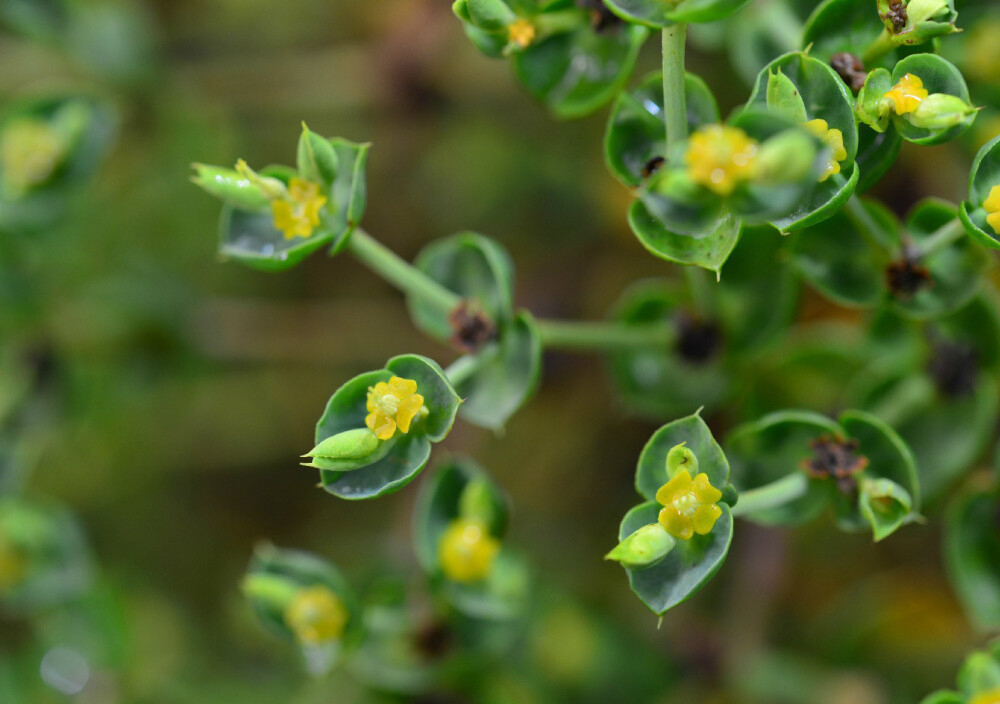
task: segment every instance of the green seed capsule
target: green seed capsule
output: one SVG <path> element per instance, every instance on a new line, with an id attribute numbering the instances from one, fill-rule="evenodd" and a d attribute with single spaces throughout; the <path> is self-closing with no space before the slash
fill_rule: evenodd
<path id="1" fill-rule="evenodd" d="M 658 522 L 644 526 L 625 538 L 611 551 L 606 555 L 604 559 L 616 561 L 628 568 L 637 569 L 652 566 L 659 562 L 669 553 L 676 543 L 675 539 Z"/>
<path id="2" fill-rule="evenodd" d="M 699 473 L 699 462 L 697 457 L 693 451 L 684 444 L 679 444 L 671 449 L 667 456 L 666 464 L 668 477 L 673 478 L 679 471 L 686 470 L 693 477 Z"/>
<path id="3" fill-rule="evenodd" d="M 959 97 L 942 93 L 936 93 L 930 95 L 922 101 L 915 111 L 906 115 L 905 118 L 917 127 L 932 130 L 945 130 L 960 124 L 975 114 L 978 110 L 967 103 Z"/>
<path id="4" fill-rule="evenodd" d="M 389 444 L 379 440 L 367 427 L 341 432 L 323 441 L 303 457 L 313 458 L 313 462 L 307 465 L 326 470 L 337 471 L 348 471 L 369 465 L 386 453 Z"/>
<path id="5" fill-rule="evenodd" d="M 191 179 L 194 183 L 210 194 L 241 209 L 252 210 L 262 210 L 269 206 L 270 201 L 257 184 L 235 170 L 202 164 L 192 164 L 197 174 Z"/>

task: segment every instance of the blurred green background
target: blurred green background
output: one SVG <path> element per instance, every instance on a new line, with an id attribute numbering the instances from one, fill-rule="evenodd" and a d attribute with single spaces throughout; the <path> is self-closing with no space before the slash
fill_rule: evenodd
<path id="1" fill-rule="evenodd" d="M 80 609 L 32 618 L 0 613 L 0 701 L 106 703 L 468 701 L 433 687 L 417 695 L 377 694 L 350 672 L 310 681 L 293 650 L 256 626 L 237 585 L 258 540 L 307 549 L 335 561 L 361 589 L 390 573 L 416 590 L 416 620 L 432 620 L 409 539 L 416 485 L 375 502 L 345 503 L 317 489 L 315 472 L 297 466 L 328 396 L 345 379 L 404 351 L 426 354 L 446 365 L 455 355 L 414 331 L 399 295 L 347 257 L 314 257 L 292 272 L 269 276 L 216 260 L 217 203 L 189 183 L 189 163 L 289 163 L 302 121 L 321 134 L 372 142 L 366 229 L 408 259 L 431 239 L 466 229 L 496 237 L 517 261 L 518 303 L 541 316 L 601 318 L 630 281 L 678 272 L 644 252 L 623 218 L 629 196 L 602 165 L 603 113 L 575 122 L 555 122 L 518 87 L 504 62 L 488 60 L 467 41 L 444 0 L 160 0 L 92 1 L 87 26 L 71 42 L 0 31 L 0 101 L 69 90 L 111 99 L 121 116 L 116 141 L 93 183 L 79 193 L 65 219 L 45 231 L 0 242 L 3 339 L 34 384 L 38 459 L 25 486 L 71 507 L 90 536 L 99 584 Z M 434 458 L 461 452 L 478 458 L 510 493 L 514 509 L 509 541 L 524 547 L 555 610 L 536 618 L 522 642 L 541 673 L 572 693 L 597 660 L 632 662 L 600 687 L 580 688 L 575 701 L 903 703 L 950 684 L 962 656 L 978 643 L 942 576 L 937 523 L 909 528 L 883 545 L 839 533 L 824 520 L 790 532 L 741 525 L 729 561 L 708 588 L 659 623 L 632 595 L 618 566 L 599 559 L 614 543 L 619 518 L 634 503 L 634 460 L 657 423 L 634 419 L 617 401 L 598 358 L 548 354 L 542 389 L 499 438 L 460 422 Z M 906 151 L 879 191 L 899 213 L 923 194 L 962 199 L 969 153 L 946 147 Z M 724 53 L 729 28 L 702 37 L 690 60 L 728 110 L 749 94 Z M 84 691 L 70 699 L 41 682 L 40 657 L 61 644 L 85 654 L 91 669 Z M 501 657 L 473 687 L 500 702 L 543 701 Z M 804 290 L 803 315 L 821 318 L 839 315 Z M 659 62 L 653 41 L 641 59 L 637 77 Z"/>

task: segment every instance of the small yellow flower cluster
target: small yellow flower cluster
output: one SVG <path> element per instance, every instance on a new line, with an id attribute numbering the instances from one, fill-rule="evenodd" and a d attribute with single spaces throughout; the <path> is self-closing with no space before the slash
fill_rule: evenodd
<path id="1" fill-rule="evenodd" d="M 300 589 L 284 610 L 284 619 L 287 626 L 295 635 L 298 641 L 305 645 L 319 645 L 339 640 L 342 636 L 349 618 L 348 612 L 343 602 L 331 589 L 321 584 Z"/>
<path id="2" fill-rule="evenodd" d="M 20 194 L 47 181 L 65 158 L 67 146 L 58 133 L 45 121 L 29 118 L 25 118 L 10 123 L 0 133 L 0 177 L 7 188 L 15 194 Z"/>
<path id="3" fill-rule="evenodd" d="M 693 480 L 688 470 L 681 470 L 666 484 L 657 491 L 656 501 L 664 507 L 660 512 L 658 518 L 659 522 L 668 533 L 677 538 L 688 540 L 695 534 L 708 535 L 723 512 L 716 503 L 722 498 L 722 492 L 711 485 L 707 474 L 701 472 Z"/>
<path id="4" fill-rule="evenodd" d="M 995 233 L 1000 234 L 1000 184 L 992 188 L 988 197 L 982 205 L 988 214 L 986 219 L 988 223 L 993 229 Z"/>
<path id="5" fill-rule="evenodd" d="M 500 542 L 490 534 L 487 526 L 483 521 L 459 517 L 451 522 L 441 537 L 438 547 L 438 557 L 444 575 L 450 580 L 467 583 L 481 580 L 488 576 L 501 546 Z"/>
<path id="6" fill-rule="evenodd" d="M 691 135 L 685 157 L 689 175 L 693 181 L 708 188 L 718 194 L 724 196 L 731 194 L 739 184 L 753 177 L 755 170 L 755 161 L 758 151 L 758 144 L 741 129 L 723 125 L 710 125 L 699 129 Z"/>
<path id="7" fill-rule="evenodd" d="M 534 24 L 529 20 L 523 18 L 519 18 L 507 26 L 509 41 L 515 44 L 522 49 L 526 48 L 532 44 L 536 37 L 536 29 Z"/>
<path id="8" fill-rule="evenodd" d="M 412 421 L 424 408 L 424 398 L 417 391 L 417 381 L 394 376 L 387 382 L 380 382 L 369 388 L 366 407 L 368 414 L 365 419 L 366 426 L 381 440 L 388 440 L 392 438 L 397 428 L 404 434 L 409 431 Z"/>
<path id="9" fill-rule="evenodd" d="M 286 239 L 297 237 L 309 237 L 320 222 L 319 211 L 326 204 L 327 198 L 319 194 L 319 185 L 293 176 L 289 181 L 287 197 L 271 201 L 271 206 L 275 227 L 283 232 Z"/>
<path id="10" fill-rule="evenodd" d="M 1000 704 L 1000 688 L 995 688 L 990 690 L 983 692 L 977 694 L 969 700 L 968 704 Z"/>
<path id="11" fill-rule="evenodd" d="M 884 98 L 889 101 L 893 110 L 900 115 L 914 112 L 929 95 L 921 79 L 917 75 L 906 73 L 890 90 L 885 93 Z"/>
<path id="12" fill-rule="evenodd" d="M 0 535 L 0 592 L 10 589 L 18 585 L 24 578 L 26 571 L 26 564 L 24 556 L 8 539 Z"/>
<path id="13" fill-rule="evenodd" d="M 844 145 L 843 134 L 841 130 L 835 128 L 831 129 L 826 121 L 821 119 L 813 119 L 802 124 L 804 128 L 823 142 L 832 151 L 831 158 L 819 180 L 823 182 L 833 175 L 839 174 L 841 170 L 840 162 L 847 158 L 847 152 Z"/>

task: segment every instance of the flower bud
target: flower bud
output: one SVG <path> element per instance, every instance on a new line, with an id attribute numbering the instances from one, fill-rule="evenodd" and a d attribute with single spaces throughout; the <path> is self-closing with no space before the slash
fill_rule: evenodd
<path id="1" fill-rule="evenodd" d="M 757 159 L 756 182 L 768 185 L 796 182 L 814 178 L 813 173 L 816 169 L 817 146 L 815 140 L 802 129 L 788 129 L 766 140 L 761 146 Z"/>
<path id="2" fill-rule="evenodd" d="M 906 119 L 917 127 L 932 130 L 946 130 L 962 123 L 977 113 L 978 109 L 970 105 L 959 97 L 943 93 L 933 93 L 921 102 L 915 111 L 906 115 Z"/>
<path id="3" fill-rule="evenodd" d="M 241 209 L 252 210 L 260 210 L 268 207 L 270 201 L 257 184 L 251 181 L 238 171 L 199 163 L 195 163 L 191 165 L 197 173 L 190 180 L 210 194 Z"/>
<path id="4" fill-rule="evenodd" d="M 682 470 L 687 470 L 692 477 L 698 475 L 699 462 L 697 457 L 694 452 L 683 443 L 673 447 L 668 453 L 666 462 L 668 478 L 673 478 Z"/>
<path id="5" fill-rule="evenodd" d="M 676 543 L 675 539 L 657 522 L 642 527 L 628 536 L 606 555 L 605 559 L 620 562 L 625 568 L 639 569 L 652 566 L 659 562 L 669 553 Z"/>
<path id="6" fill-rule="evenodd" d="M 313 458 L 313 462 L 305 465 L 325 470 L 338 471 L 348 471 L 366 466 L 377 460 L 388 448 L 387 444 L 381 441 L 367 428 L 361 428 L 344 431 L 326 439 L 303 457 Z"/>

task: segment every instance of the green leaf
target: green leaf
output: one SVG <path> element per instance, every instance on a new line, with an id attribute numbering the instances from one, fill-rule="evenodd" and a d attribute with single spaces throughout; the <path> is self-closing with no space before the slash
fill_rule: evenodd
<path id="1" fill-rule="evenodd" d="M 912 501 L 907 491 L 891 480 L 879 479 L 862 481 L 859 502 L 859 511 L 872 527 L 875 541 L 879 541 L 890 535 L 907 522 L 912 510 Z"/>
<path id="2" fill-rule="evenodd" d="M 466 0 L 465 6 L 470 20 L 478 27 L 487 31 L 505 30 L 507 26 L 518 18 L 503 0 Z"/>
<path id="3" fill-rule="evenodd" d="M 731 216 L 716 222 L 710 230 L 701 237 L 680 234 L 669 231 L 662 221 L 651 214 L 646 204 L 641 201 L 636 201 L 630 206 L 628 214 L 629 225 L 639 241 L 649 252 L 662 259 L 680 264 L 693 265 L 716 272 L 723 266 L 739 240 L 742 229 L 739 219 Z"/>
<path id="4" fill-rule="evenodd" d="M 741 425 L 731 431 L 725 441 L 725 450 L 732 467 L 732 481 L 739 492 L 751 491 L 781 480 L 792 473 L 802 471 L 803 463 L 814 455 L 810 442 L 822 436 L 843 436 L 843 430 L 837 423 L 822 415 L 806 411 L 782 411 L 767 415 L 758 420 Z M 806 495 L 777 508 L 748 515 L 748 519 L 767 525 L 790 525 L 813 520 L 828 504 L 827 494 L 820 482 L 810 481 Z"/>
<path id="5" fill-rule="evenodd" d="M 333 243 L 329 253 L 335 254 L 345 247 L 349 236 L 360 223 L 365 213 L 367 202 L 366 178 L 367 174 L 367 162 L 370 143 L 357 144 L 338 137 L 330 140 L 337 158 L 337 175 L 332 185 L 331 196 L 332 205 L 330 209 L 332 213 L 329 225 L 333 235 Z"/>
<path id="6" fill-rule="evenodd" d="M 544 103 L 557 117 L 565 119 L 587 115 L 614 98 L 624 87 L 635 65 L 639 50 L 648 36 L 648 29 L 628 24 L 599 34 L 583 23 L 578 30 L 552 35 L 515 54 L 512 58 L 515 73 L 530 94 Z"/>
<path id="7" fill-rule="evenodd" d="M 426 435 L 411 432 L 391 440 L 392 446 L 382 458 L 367 466 L 349 471 L 340 471 L 320 470 L 322 487 L 328 492 L 343 499 L 352 500 L 372 499 L 395 492 L 407 485 L 426 465 L 431 453 L 431 443 Z"/>
<path id="8" fill-rule="evenodd" d="M 780 66 L 773 66 L 767 71 L 766 86 L 766 104 L 768 109 L 782 116 L 796 124 L 808 121 L 805 105 L 801 94 L 793 81 L 783 73 Z"/>
<path id="9" fill-rule="evenodd" d="M 1000 235 L 987 221 L 987 213 L 984 209 L 984 204 L 995 187 L 1000 187 L 1000 136 L 997 136 L 982 147 L 977 154 L 970 172 L 970 200 L 962 203 L 960 207 L 960 217 L 968 233 L 979 243 L 993 249 L 1000 249 Z"/>
<path id="10" fill-rule="evenodd" d="M 891 125 L 882 133 L 877 132 L 866 126 L 859 126 L 859 139 L 856 163 L 860 173 L 860 178 L 854 192 L 861 193 L 866 191 L 880 181 L 896 161 L 902 145 L 902 139 L 896 129 Z"/>
<path id="11" fill-rule="evenodd" d="M 464 232 L 432 242 L 415 257 L 414 266 L 447 289 L 480 306 L 495 324 L 502 325 L 513 317 L 513 265 L 509 254 L 494 240 L 476 233 Z M 407 302 L 414 324 L 424 332 L 442 341 L 448 340 L 454 332 L 448 313 L 439 307 L 428 305 L 422 298 L 409 296 Z"/>
<path id="12" fill-rule="evenodd" d="M 707 355 L 696 356 L 684 353 L 676 343 L 659 349 L 649 347 L 618 352 L 609 356 L 612 377 L 629 410 L 656 419 L 687 413 L 700 406 L 712 407 L 718 405 L 728 392 L 728 376 L 721 363 L 719 350 L 709 350 Z M 685 320 L 695 316 L 692 307 L 678 289 L 663 281 L 641 281 L 626 290 L 612 312 L 613 319 L 625 324 L 639 326 L 662 325 L 680 332 Z"/>
<path id="13" fill-rule="evenodd" d="M 667 424 L 655 432 L 646 445 L 639 457 L 636 476 L 636 487 L 639 494 L 649 501 L 654 501 L 658 490 L 668 481 L 666 466 L 667 456 L 671 449 L 682 444 L 694 453 L 699 463 L 699 473 L 705 473 L 713 487 L 723 490 L 729 482 L 730 468 L 725 455 L 699 414 L 695 413 Z"/>
<path id="14" fill-rule="evenodd" d="M 645 172 L 655 171 L 655 160 L 666 156 L 666 136 L 663 113 L 663 93 L 662 74 L 658 72 L 646 76 L 634 90 L 621 92 L 613 104 L 604 137 L 604 152 L 606 162 L 613 175 L 626 185 L 632 187 L 639 186 L 646 177 Z M 700 77 L 689 73 L 685 74 L 685 91 L 688 131 L 719 122 L 719 111 L 714 96 Z"/>
<path id="15" fill-rule="evenodd" d="M 456 384 L 456 392 L 465 400 L 459 411 L 463 419 L 475 425 L 494 430 L 502 429 L 511 416 L 527 401 L 537 388 L 540 378 L 543 348 L 534 320 L 527 312 L 521 312 L 516 318 L 502 327 L 498 340 L 491 349 L 486 347 L 480 354 L 490 356 L 472 375 Z"/>
<path id="16" fill-rule="evenodd" d="M 258 270 L 269 272 L 284 271 L 297 265 L 307 257 L 333 240 L 332 233 L 321 226 L 310 237 L 286 239 L 283 233 L 274 227 L 273 216 L 270 211 L 256 212 L 239 209 L 227 204 L 223 206 L 219 228 L 220 245 L 219 252 L 224 259 L 231 259 Z"/>
<path id="17" fill-rule="evenodd" d="M 945 517 L 944 554 L 949 578 L 968 616 L 981 629 L 995 629 L 1000 627 L 1000 565 L 995 557 L 1000 554 L 1000 533 L 996 529 L 996 518 L 1000 509 L 1000 495 L 995 488 L 988 490 L 973 489 L 964 493 L 953 501 Z"/>
<path id="18" fill-rule="evenodd" d="M 864 85 L 857 97 L 855 105 L 855 113 L 860 121 L 864 123 L 874 131 L 880 133 L 884 132 L 889 128 L 891 114 L 882 104 L 885 95 L 894 85 L 892 75 L 887 69 L 877 68 L 869 73 L 866 77 Z"/>
<path id="19" fill-rule="evenodd" d="M 955 692 L 944 691 L 942 690 L 929 695 L 920 701 L 920 704 L 968 704 L 965 697 Z"/>
<path id="20" fill-rule="evenodd" d="M 322 186 L 322 190 L 326 192 L 333 184 L 337 176 L 338 164 L 338 158 L 333 143 L 313 133 L 303 123 L 303 130 L 298 144 L 297 155 L 297 169 L 302 178 Z"/>
<path id="21" fill-rule="evenodd" d="M 733 521 L 729 506 L 720 504 L 723 513 L 709 534 L 704 536 L 695 534 L 690 540 L 679 540 L 665 558 L 652 567 L 641 569 L 626 569 L 631 589 L 649 609 L 659 615 L 689 598 L 709 580 L 718 571 L 725 559 L 732 541 Z M 635 507 L 624 518 L 619 529 L 619 542 L 641 528 L 657 521 L 661 507 L 655 500 Z"/>
<path id="22" fill-rule="evenodd" d="M 959 671 L 957 681 L 960 691 L 971 697 L 976 694 L 987 692 L 1000 688 L 1000 662 L 997 658 L 995 653 L 984 650 L 975 652 L 968 656 Z"/>

